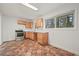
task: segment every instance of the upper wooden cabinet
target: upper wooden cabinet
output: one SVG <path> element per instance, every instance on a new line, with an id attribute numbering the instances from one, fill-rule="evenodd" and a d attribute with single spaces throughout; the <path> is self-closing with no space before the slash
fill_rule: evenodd
<path id="1" fill-rule="evenodd" d="M 43 26 L 43 18 L 37 18 L 35 22 L 35 28 L 42 28 Z"/>
<path id="2" fill-rule="evenodd" d="M 26 22 L 26 23 L 25 27 L 28 28 L 32 28 L 32 24 L 33 26 L 32 22 Z"/>
<path id="3" fill-rule="evenodd" d="M 24 20 L 17 20 L 17 24 L 24 25 L 26 24 L 26 21 Z"/>
<path id="4" fill-rule="evenodd" d="M 20 18 L 22 19 L 18 19 L 17 21 L 17 24 L 24 25 L 26 29 L 27 28 L 32 28 L 33 24 L 32 22 L 26 19 Z"/>

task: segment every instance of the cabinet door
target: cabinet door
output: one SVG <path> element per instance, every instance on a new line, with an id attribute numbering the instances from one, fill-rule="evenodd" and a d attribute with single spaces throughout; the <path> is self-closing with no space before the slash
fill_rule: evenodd
<path id="1" fill-rule="evenodd" d="M 42 28 L 43 26 L 43 18 L 38 18 L 35 23 L 35 28 Z"/>
<path id="2" fill-rule="evenodd" d="M 35 40 L 36 42 L 36 38 L 37 36 L 35 32 L 30 32 L 30 38 L 31 40 Z"/>
<path id="3" fill-rule="evenodd" d="M 26 32 L 25 36 L 26 34 L 26 39 L 29 39 L 30 37 L 30 32 Z"/>
<path id="4" fill-rule="evenodd" d="M 43 44 L 42 35 L 43 34 L 39 33 L 37 35 L 37 42 L 41 44 Z"/>
<path id="5" fill-rule="evenodd" d="M 46 33 L 37 33 L 37 42 L 38 42 L 43 45 L 47 45 L 48 43 L 48 34 Z"/>
<path id="6" fill-rule="evenodd" d="M 17 24 L 24 25 L 26 29 L 27 28 L 32 28 L 32 22 L 28 21 L 24 19 L 19 19 L 18 21 L 17 19 Z"/>
<path id="7" fill-rule="evenodd" d="M 38 27 L 42 27 L 43 25 L 43 19 L 42 18 L 38 20 Z"/>
<path id="8" fill-rule="evenodd" d="M 26 39 L 36 40 L 35 41 L 37 40 L 37 33 L 33 32 L 25 32 L 25 36 L 24 34 L 25 38 Z"/>
<path id="9" fill-rule="evenodd" d="M 43 36 L 43 42 L 45 45 L 48 44 L 48 33 L 44 33 Z"/>
<path id="10" fill-rule="evenodd" d="M 33 23 L 31 22 L 29 22 L 29 28 L 32 28 Z"/>
<path id="11" fill-rule="evenodd" d="M 34 32 L 34 38 L 33 38 L 36 42 L 37 38 L 37 34 L 38 33 Z"/>
<path id="12" fill-rule="evenodd" d="M 32 28 L 32 22 L 27 22 L 25 27 L 28 28 Z"/>
<path id="13" fill-rule="evenodd" d="M 22 20 L 17 20 L 17 24 L 24 25 L 26 24 L 26 21 Z"/>

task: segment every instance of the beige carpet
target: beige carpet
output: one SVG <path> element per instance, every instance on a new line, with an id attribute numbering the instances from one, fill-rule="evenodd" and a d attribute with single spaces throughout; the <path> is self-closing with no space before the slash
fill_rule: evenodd
<path id="1" fill-rule="evenodd" d="M 3 43 L 0 47 L 0 55 L 3 56 L 71 56 L 75 55 L 67 51 L 57 48 L 53 46 L 47 45 L 48 46 L 43 46 L 36 42 L 37 41 L 31 41 L 33 40 L 25 39 L 27 40 L 19 41 L 11 41 Z"/>

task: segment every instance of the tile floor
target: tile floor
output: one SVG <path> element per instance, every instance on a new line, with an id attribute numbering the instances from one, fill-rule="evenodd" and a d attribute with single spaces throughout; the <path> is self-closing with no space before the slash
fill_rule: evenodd
<path id="1" fill-rule="evenodd" d="M 26 40 L 18 41 L 11 41 L 3 43 L 0 47 L 0 56 L 74 56 L 74 54 L 64 50 L 57 48 L 53 46 L 48 45 L 44 46 L 40 45 L 38 42 L 27 39 Z"/>

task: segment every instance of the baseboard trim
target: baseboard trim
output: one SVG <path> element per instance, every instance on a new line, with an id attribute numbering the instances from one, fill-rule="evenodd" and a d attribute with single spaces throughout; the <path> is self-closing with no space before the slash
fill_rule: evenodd
<path id="1" fill-rule="evenodd" d="M 75 54 L 75 56 L 79 56 L 79 54 L 73 51 L 60 47 L 57 45 L 50 43 L 48 44 L 50 45 L 58 48 L 69 52 L 73 54 Z"/>

